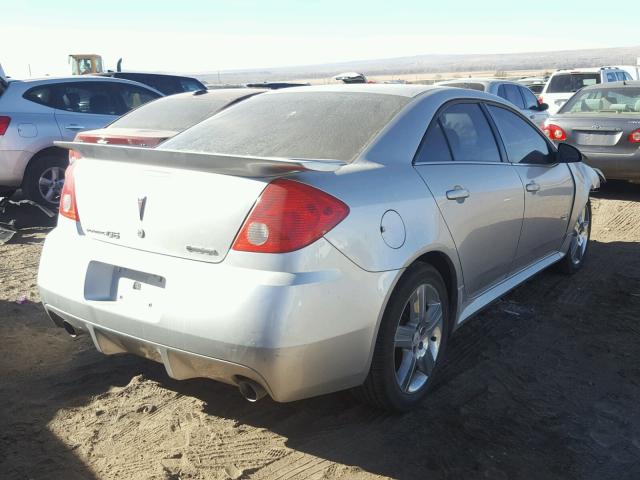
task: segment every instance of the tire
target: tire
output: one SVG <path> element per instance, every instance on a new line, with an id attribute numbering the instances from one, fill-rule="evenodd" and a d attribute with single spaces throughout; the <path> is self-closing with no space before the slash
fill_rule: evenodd
<path id="1" fill-rule="evenodd" d="M 589 249 L 591 226 L 591 205 L 589 200 L 579 215 L 571 233 L 572 237 L 569 249 L 563 259 L 559 261 L 557 265 L 559 270 L 563 273 L 568 274 L 574 274 L 582 268 L 587 257 Z"/>
<path id="2" fill-rule="evenodd" d="M 24 194 L 27 198 L 44 206 L 50 208 L 57 208 L 59 203 L 60 195 L 64 180 L 64 172 L 68 165 L 68 159 L 63 156 L 51 154 L 46 154 L 35 158 L 29 163 L 26 169 L 22 186 Z"/>
<path id="3" fill-rule="evenodd" d="M 379 330 L 369 373 L 363 385 L 357 389 L 356 394 L 360 399 L 378 408 L 402 412 L 407 411 L 417 406 L 427 394 L 442 363 L 451 326 L 447 289 L 441 276 L 435 268 L 427 264 L 419 263 L 409 268 L 395 289 L 383 316 Z M 427 299 L 421 303 L 428 308 L 416 308 L 424 314 L 412 314 L 412 306 L 417 298 Z M 416 369 L 411 372 L 412 361 Z"/>

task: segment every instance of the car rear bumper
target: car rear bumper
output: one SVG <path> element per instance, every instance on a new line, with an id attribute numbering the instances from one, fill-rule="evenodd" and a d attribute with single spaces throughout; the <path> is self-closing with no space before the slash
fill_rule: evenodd
<path id="1" fill-rule="evenodd" d="M 89 333 L 97 349 L 106 354 L 132 353 L 163 363 L 169 375 L 178 379 L 206 377 L 232 384 L 245 377 L 260 383 L 276 401 L 290 401 L 351 387 L 362 383 L 367 373 L 379 317 L 398 272 L 370 273 L 359 268 L 323 239 L 302 250 L 283 255 L 265 255 L 231 252 L 222 264 L 193 261 L 136 250 L 90 239 L 76 233 L 74 223 L 61 218 L 59 226 L 47 237 L 41 259 L 38 282 L 44 307 L 58 325 L 67 322 L 76 330 Z"/>
<path id="2" fill-rule="evenodd" d="M 22 150 L 0 150 L 0 187 L 19 187 L 22 182 L 25 169 L 32 154 L 29 152 Z"/>
<path id="3" fill-rule="evenodd" d="M 631 154 L 625 154 L 597 153 L 585 151 L 581 148 L 584 158 L 584 162 L 592 167 L 600 169 L 607 179 L 616 180 L 632 180 L 636 181 L 640 180 L 640 149 Z"/>

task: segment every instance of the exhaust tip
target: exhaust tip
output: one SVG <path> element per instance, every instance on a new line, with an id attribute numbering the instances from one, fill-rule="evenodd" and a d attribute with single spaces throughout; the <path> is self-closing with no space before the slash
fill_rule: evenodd
<path id="1" fill-rule="evenodd" d="M 64 321 L 62 325 L 65 330 L 72 338 L 76 338 L 78 335 L 78 333 L 73 326 L 69 323 L 65 321 Z"/>
<path id="2" fill-rule="evenodd" d="M 256 402 L 265 396 L 266 392 L 264 388 L 256 382 L 248 379 L 238 381 L 238 387 L 241 394 L 246 400 L 252 403 Z"/>

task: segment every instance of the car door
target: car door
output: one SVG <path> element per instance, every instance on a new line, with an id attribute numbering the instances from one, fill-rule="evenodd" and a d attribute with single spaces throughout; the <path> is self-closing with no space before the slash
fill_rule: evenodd
<path id="1" fill-rule="evenodd" d="M 56 106 L 55 117 L 63 139 L 68 141 L 73 140 L 79 131 L 102 128 L 117 118 L 123 113 L 118 105 L 110 87 L 111 82 L 91 81 L 62 82 L 56 85 Z"/>
<path id="2" fill-rule="evenodd" d="M 471 297 L 478 295 L 507 276 L 515 255 L 522 224 L 524 205 L 522 184 L 512 165 L 502 161 L 498 145 L 483 109 L 478 103 L 461 102 L 447 105 L 431 123 L 416 158 L 415 167 L 427 185 L 434 197 L 456 245 L 463 272 L 466 293 Z"/>
<path id="3" fill-rule="evenodd" d="M 514 261 L 514 270 L 520 270 L 551 254 L 559 251 L 567 232 L 568 223 L 573 203 L 574 191 L 574 180 L 567 164 L 556 162 L 555 153 L 540 131 L 518 115 L 506 108 L 496 105 L 489 105 L 488 109 L 494 121 L 505 148 L 509 162 L 513 165 L 525 188 L 524 222 L 522 228 L 522 232 Z"/>
<path id="4" fill-rule="evenodd" d="M 523 114 L 529 118 L 537 127 L 541 128 L 549 115 L 547 111 L 541 111 L 538 100 L 530 89 L 526 87 L 518 87 L 522 96 L 524 103 L 524 107 Z"/>

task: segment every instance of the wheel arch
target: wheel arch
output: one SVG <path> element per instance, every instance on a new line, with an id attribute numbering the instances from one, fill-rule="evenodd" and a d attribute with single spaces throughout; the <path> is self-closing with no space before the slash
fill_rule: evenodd
<path id="1" fill-rule="evenodd" d="M 31 156 L 25 167 L 23 174 L 23 179 L 21 185 L 24 185 L 26 174 L 35 161 L 40 158 L 48 155 L 55 156 L 63 158 L 68 159 L 68 151 L 62 148 L 54 146 L 49 146 L 40 150 Z"/>
<path id="2" fill-rule="evenodd" d="M 413 265 L 421 263 L 428 264 L 434 267 L 442 277 L 448 290 L 448 303 L 451 320 L 452 318 L 451 333 L 458 327 L 457 322 L 459 291 L 458 286 L 459 277 L 453 260 L 443 250 L 432 250 L 423 253 L 414 259 L 403 268 L 399 270 L 385 299 L 379 313 L 369 353 L 369 357 L 366 366 L 366 373 L 370 369 L 376 342 L 379 332 L 382 320 L 389 303 L 397 290 L 398 285 Z"/>

